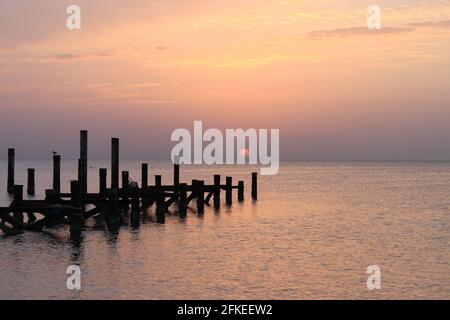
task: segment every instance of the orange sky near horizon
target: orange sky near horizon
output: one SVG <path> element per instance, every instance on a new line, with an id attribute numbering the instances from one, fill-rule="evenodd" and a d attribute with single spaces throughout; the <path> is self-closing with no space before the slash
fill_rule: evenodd
<path id="1" fill-rule="evenodd" d="M 68 134 L 77 128 L 86 127 L 101 135 L 114 135 L 113 125 L 119 127 L 124 116 L 145 131 L 157 130 L 159 134 L 166 134 L 179 126 L 191 126 L 193 120 L 204 120 L 208 126 L 221 128 L 248 127 L 281 129 L 284 154 L 289 158 L 351 158 L 364 159 L 379 154 L 381 158 L 423 158 L 450 159 L 450 151 L 443 151 L 448 145 L 442 137 L 450 135 L 450 71 L 450 1 L 388 1 L 324 0 L 310 1 L 292 0 L 276 1 L 262 0 L 122 1 L 75 1 L 81 8 L 82 30 L 66 30 L 66 10 L 71 1 L 6 1 L 0 3 L 0 135 L 0 148 L 12 143 L 5 138 L 17 129 L 6 126 L 9 121 L 23 119 L 26 112 L 36 112 L 40 124 L 30 123 L 23 135 L 44 130 L 47 136 Z M 367 5 L 378 4 L 382 12 L 382 30 L 370 31 L 366 28 Z M 105 114 L 105 124 L 81 114 L 87 111 L 92 114 Z M 65 124 L 45 123 L 45 115 L 64 120 Z M 148 129 L 143 129 L 144 117 L 157 117 L 161 121 L 149 120 Z M 132 139 L 134 132 L 120 128 L 116 130 Z M 417 141 L 408 150 L 405 141 Z M 299 141 L 303 143 L 303 149 L 293 150 Z M 365 149 L 367 143 L 379 149 Z M 155 148 L 164 154 L 166 146 Z"/>

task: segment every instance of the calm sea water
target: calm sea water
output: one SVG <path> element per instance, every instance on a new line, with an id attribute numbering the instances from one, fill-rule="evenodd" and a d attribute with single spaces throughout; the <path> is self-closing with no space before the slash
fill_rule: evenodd
<path id="1" fill-rule="evenodd" d="M 259 202 L 251 203 L 249 192 L 251 166 L 182 167 L 182 179 L 203 178 L 211 183 L 213 174 L 231 175 L 246 182 L 246 201 L 242 204 L 234 203 L 230 210 L 224 206 L 218 214 L 208 207 L 203 218 L 191 212 L 183 222 L 174 216 L 168 218 L 165 225 L 159 225 L 146 218 L 137 230 L 123 226 L 117 236 L 105 231 L 85 230 L 81 244 L 71 243 L 68 238 L 68 229 L 64 227 L 44 233 L 27 233 L 17 236 L 0 238 L 0 298 L 77 299 L 276 299 L 430 298 L 450 299 L 450 163 L 317 163 L 285 162 L 277 176 L 259 178 Z M 43 197 L 44 189 L 51 187 L 51 162 L 17 162 L 16 167 L 16 183 L 26 183 L 26 167 L 36 168 L 37 198 Z M 66 268 L 74 263 L 80 265 L 82 273 L 82 291 L 69 291 L 66 286 Z M 371 291 L 366 288 L 366 267 L 378 264 L 382 273 L 382 290 Z M 169 163 L 153 161 L 150 174 L 164 174 L 163 181 L 172 182 L 172 170 Z M 62 189 L 68 191 L 69 181 L 76 177 L 75 162 L 63 162 Z M 0 206 L 8 205 L 10 200 L 6 194 L 6 163 L 0 162 Z M 109 167 L 107 162 L 90 162 L 90 186 L 93 192 L 98 189 L 98 167 Z M 122 161 L 121 166 L 131 171 L 131 177 L 140 180 L 140 161 Z"/>

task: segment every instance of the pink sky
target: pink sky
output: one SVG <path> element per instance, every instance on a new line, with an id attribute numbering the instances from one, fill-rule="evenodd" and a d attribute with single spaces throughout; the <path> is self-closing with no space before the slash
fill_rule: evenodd
<path id="1" fill-rule="evenodd" d="M 359 1 L 295 0 L 277 1 L 249 0 L 135 1 L 103 0 L 95 1 L 4 0 L 0 4 L 0 151 L 14 145 L 20 158 L 47 158 L 50 150 L 57 149 L 68 158 L 76 158 L 79 129 L 90 130 L 91 156 L 99 159 L 109 157 L 109 136 L 122 137 L 123 152 L 130 158 L 168 158 L 171 146 L 170 133 L 178 127 L 191 128 L 194 120 L 204 120 L 205 127 L 226 128 L 280 128 L 281 159 L 325 160 L 450 160 L 450 1 Z M 372 4 L 378 4 L 382 11 L 382 30 L 375 32 L 366 29 L 366 7 Z M 65 26 L 67 6 L 75 3 L 81 7 L 82 30 L 69 31 Z"/>

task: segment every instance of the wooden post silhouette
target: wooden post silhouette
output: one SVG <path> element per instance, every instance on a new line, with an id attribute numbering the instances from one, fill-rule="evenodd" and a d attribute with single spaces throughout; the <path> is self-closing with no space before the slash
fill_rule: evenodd
<path id="1" fill-rule="evenodd" d="M 161 188 L 162 184 L 162 176 L 160 175 L 155 175 L 155 185 L 157 190 L 159 190 Z"/>
<path id="2" fill-rule="evenodd" d="M 198 214 L 203 214 L 204 212 L 204 182 L 203 180 L 199 180 L 196 184 L 197 194 L 197 210 Z"/>
<path id="3" fill-rule="evenodd" d="M 23 185 L 15 185 L 14 188 L 14 200 L 15 206 L 20 206 L 23 204 L 21 204 L 23 200 Z M 23 222 L 24 218 L 23 211 L 15 211 L 13 215 L 14 217 L 15 218 L 21 222 Z"/>
<path id="4" fill-rule="evenodd" d="M 165 210 L 166 212 L 165 203 L 165 198 L 164 193 L 162 189 L 158 188 L 157 190 L 156 197 L 156 210 L 157 222 L 162 224 L 165 223 Z"/>
<path id="5" fill-rule="evenodd" d="M 23 199 L 23 185 L 15 185 L 14 188 L 14 200 L 18 202 L 19 206 L 20 205 L 20 201 L 24 200 Z"/>
<path id="6" fill-rule="evenodd" d="M 128 210 L 131 203 L 131 224 L 138 227 L 142 210 L 146 210 L 156 202 L 156 215 L 159 223 L 165 223 L 165 215 L 169 212 L 168 208 L 173 204 L 178 205 L 180 219 L 186 217 L 189 204 L 195 199 L 198 214 L 205 214 L 205 203 L 209 205 L 210 198 L 214 197 L 214 209 L 220 209 L 221 190 L 226 190 L 226 204 L 231 206 L 233 199 L 233 189 L 237 189 L 239 202 L 243 201 L 245 196 L 244 181 L 238 181 L 238 185 L 233 185 L 233 177 L 226 177 L 226 183 L 221 182 L 221 175 L 214 175 L 214 184 L 205 184 L 204 180 L 192 180 L 192 185 L 180 182 L 180 168 L 179 159 L 174 159 L 173 178 L 173 185 L 162 185 L 162 175 L 155 175 L 155 187 L 149 180 L 149 167 L 148 163 L 142 163 L 141 189 L 138 183 L 130 180 L 129 171 L 119 171 L 119 138 L 111 138 L 111 178 L 108 177 L 108 168 L 99 168 L 99 192 L 88 193 L 88 133 L 85 129 L 80 134 L 80 157 L 78 161 L 78 177 L 70 183 L 70 193 L 61 191 L 61 156 L 53 152 L 53 189 L 45 190 L 45 200 L 23 200 L 24 185 L 15 186 L 15 149 L 8 149 L 8 178 L 7 185 L 9 193 L 14 195 L 14 199 L 8 207 L 0 207 L 0 228 L 5 232 L 4 226 L 6 222 L 16 229 L 18 224 L 21 229 L 40 231 L 44 226 L 52 226 L 64 221 L 67 216 L 69 220 L 71 236 L 79 234 L 82 229 L 84 219 L 96 218 L 95 227 L 102 227 L 106 219 L 110 231 L 117 232 L 122 223 L 127 224 L 124 218 L 128 216 Z M 35 194 L 35 169 L 27 168 L 27 193 L 31 195 Z M 257 200 L 257 173 L 252 172 L 252 199 Z M 28 214 L 27 224 L 23 223 L 23 214 Z M 112 182 L 109 189 L 108 178 Z M 15 213 L 13 218 L 9 213 Z M 120 182 L 120 173 L 123 174 Z M 38 217 L 33 214 L 40 213 Z"/>
<path id="7" fill-rule="evenodd" d="M 81 207 L 81 185 L 79 181 L 75 180 L 74 180 L 70 182 L 71 198 L 71 205 L 74 207 Z"/>
<path id="8" fill-rule="evenodd" d="M 100 168 L 99 171 L 99 193 L 102 195 L 106 195 L 107 187 L 107 169 L 105 168 Z"/>
<path id="9" fill-rule="evenodd" d="M 215 209 L 219 209 L 220 207 L 220 199 L 221 187 L 220 182 L 221 184 L 221 176 L 219 175 L 214 175 L 214 207 Z"/>
<path id="10" fill-rule="evenodd" d="M 174 176 L 173 180 L 174 182 L 174 186 L 177 188 L 179 186 L 180 180 L 180 167 L 178 163 L 175 163 L 174 166 Z"/>
<path id="11" fill-rule="evenodd" d="M 130 192 L 131 196 L 131 216 L 130 218 L 132 227 L 135 228 L 139 227 L 140 223 L 140 207 L 139 192 L 138 188 L 131 188 Z"/>
<path id="12" fill-rule="evenodd" d="M 240 180 L 238 183 L 238 200 L 239 202 L 243 202 L 244 200 L 244 181 Z"/>
<path id="13" fill-rule="evenodd" d="M 179 187 L 180 189 L 179 202 L 178 207 L 179 213 L 179 217 L 182 218 L 186 217 L 187 211 L 187 184 L 185 183 L 180 183 Z"/>
<path id="14" fill-rule="evenodd" d="M 69 216 L 70 234 L 72 238 L 80 235 L 82 228 L 82 212 L 71 212 Z M 81 203 L 82 195 L 81 185 L 79 181 L 71 181 L 71 206 L 77 208 L 81 207 Z"/>
<path id="15" fill-rule="evenodd" d="M 142 168 L 141 180 L 141 184 L 142 190 L 144 190 L 148 188 L 148 164 L 146 163 L 142 163 Z"/>
<path id="16" fill-rule="evenodd" d="M 251 191 L 252 197 L 253 200 L 257 200 L 257 172 L 252 172 L 252 187 Z"/>
<path id="17" fill-rule="evenodd" d="M 87 178 L 88 166 L 87 162 L 88 154 L 88 131 L 86 130 L 81 130 L 80 133 L 80 176 L 81 180 L 79 181 L 81 186 L 82 194 L 82 196 L 86 194 L 88 189 L 87 186 Z"/>
<path id="18" fill-rule="evenodd" d="M 30 195 L 35 195 L 35 169 L 31 168 L 30 168 L 26 171 L 28 172 L 27 185 L 27 194 Z"/>
<path id="19" fill-rule="evenodd" d="M 120 226 L 120 212 L 121 210 L 119 204 L 118 193 L 118 189 L 112 189 L 109 191 L 108 204 L 108 209 L 106 213 L 106 220 L 109 231 L 116 232 Z"/>
<path id="20" fill-rule="evenodd" d="M 232 177 L 226 177 L 226 203 L 227 205 L 231 205 L 232 203 Z"/>
<path id="21" fill-rule="evenodd" d="M 117 138 L 112 138 L 111 143 L 111 189 L 118 189 L 119 187 L 119 139 Z"/>
<path id="22" fill-rule="evenodd" d="M 7 191 L 10 195 L 14 193 L 14 187 L 15 179 L 14 175 L 15 171 L 15 149 L 11 148 L 9 149 L 8 150 L 8 170 L 7 187 Z"/>
<path id="23" fill-rule="evenodd" d="M 53 189 L 46 189 L 45 192 L 45 199 L 51 201 L 56 201 L 58 198 L 58 196 Z"/>
<path id="24" fill-rule="evenodd" d="M 194 179 L 191 182 L 192 190 L 192 194 L 191 198 L 194 199 L 197 197 L 198 189 L 197 191 L 197 186 L 198 180 Z"/>
<path id="25" fill-rule="evenodd" d="M 78 159 L 78 177 L 76 181 L 80 182 L 82 179 L 82 165 L 81 161 L 82 163 L 81 159 Z M 81 182 L 80 185 L 81 187 Z"/>
<path id="26" fill-rule="evenodd" d="M 129 186 L 129 172 L 127 171 L 122 171 L 122 188 L 124 192 L 128 192 Z"/>
<path id="27" fill-rule="evenodd" d="M 59 155 L 53 155 L 53 189 L 56 194 L 59 194 L 61 191 L 60 177 L 61 165 L 61 156 Z"/>

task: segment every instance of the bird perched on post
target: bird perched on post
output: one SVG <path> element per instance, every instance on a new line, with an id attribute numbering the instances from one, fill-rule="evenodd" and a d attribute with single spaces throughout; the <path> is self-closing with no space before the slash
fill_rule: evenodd
<path id="1" fill-rule="evenodd" d="M 54 155 L 58 155 L 58 152 L 54 151 L 52 151 L 53 156 Z"/>

